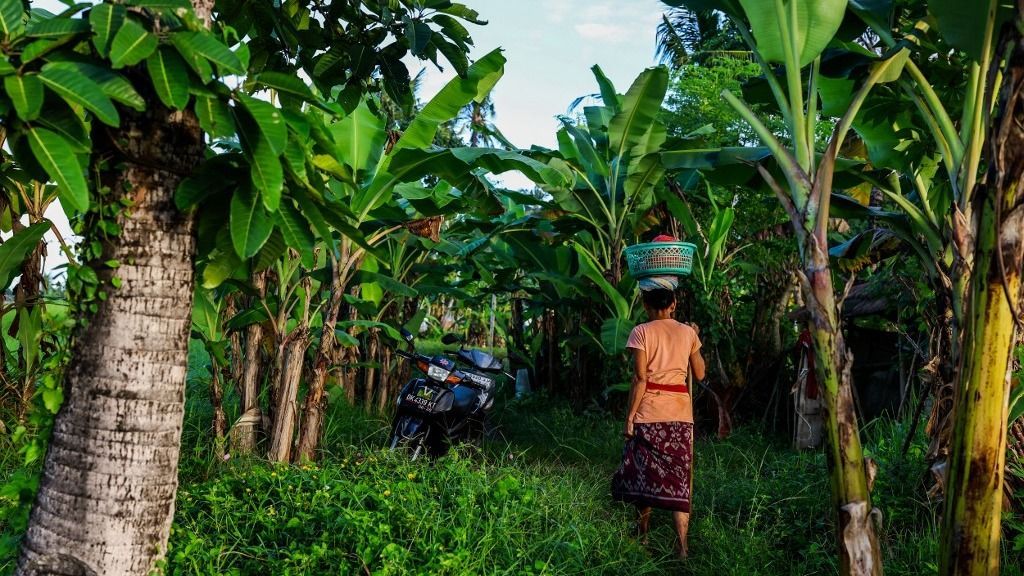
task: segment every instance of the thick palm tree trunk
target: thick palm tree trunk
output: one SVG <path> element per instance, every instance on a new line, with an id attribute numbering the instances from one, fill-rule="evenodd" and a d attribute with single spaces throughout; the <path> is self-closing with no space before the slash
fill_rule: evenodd
<path id="1" fill-rule="evenodd" d="M 146 113 L 126 113 L 116 137 L 119 145 L 98 151 L 117 160 L 106 160 L 111 170 L 102 175 L 105 185 L 133 200 L 131 209 L 119 219 L 123 233 L 110 241 L 106 257 L 121 262 L 116 274 L 124 284 L 98 305 L 98 312 L 77 335 L 66 383 L 66 402 L 57 415 L 37 497 L 19 559 L 17 574 L 148 574 L 165 551 L 174 509 L 193 288 L 193 219 L 177 210 L 172 199 L 177 185 L 201 161 L 204 147 L 200 126 L 192 114 L 169 112 L 151 98 Z"/>
<path id="2" fill-rule="evenodd" d="M 57 415 L 38 490 L 15 574 L 52 574 L 144 575 L 151 573 L 165 553 L 173 518 L 182 427 L 194 277 L 194 218 L 177 210 L 173 196 L 179 182 L 201 162 L 205 146 L 203 134 L 194 113 L 166 110 L 151 93 L 144 112 L 123 111 L 121 127 L 97 145 L 96 157 L 104 159 L 100 176 L 106 188 L 131 203 L 131 208 L 120 216 L 121 235 L 108 241 L 104 256 L 121 263 L 116 272 L 123 284 L 98 304 L 96 315 L 77 333 L 66 381 L 66 401 Z M 209 26 L 214 0 L 190 0 L 197 16 Z"/>
<path id="3" fill-rule="evenodd" d="M 999 116 L 994 120 L 989 139 L 990 164 L 985 184 L 979 187 L 974 196 L 975 232 L 974 264 L 966 306 L 964 337 L 955 407 L 946 501 L 941 544 L 940 575 L 972 575 L 999 573 L 1002 495 L 1007 445 L 1007 418 L 1010 362 L 1014 341 L 1014 313 L 1021 296 L 1021 268 L 1024 255 L 1024 194 L 1019 188 L 1024 172 L 1024 55 L 1024 39 L 1017 28 L 1012 28 L 1010 60 L 1004 73 Z M 1019 27 L 1024 0 L 1017 0 L 1017 22 Z"/>

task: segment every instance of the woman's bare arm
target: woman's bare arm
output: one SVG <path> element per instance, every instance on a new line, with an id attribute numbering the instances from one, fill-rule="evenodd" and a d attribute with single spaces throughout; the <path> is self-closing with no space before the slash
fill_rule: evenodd
<path id="1" fill-rule="evenodd" d="M 690 373 L 696 380 L 704 380 L 706 373 L 706 369 L 705 362 L 698 347 L 698 349 L 692 352 L 689 359 Z M 695 322 L 685 323 L 694 330 L 695 334 L 699 336 L 700 330 L 699 326 Z"/>
<path id="2" fill-rule="evenodd" d="M 699 350 L 696 350 L 690 356 L 689 361 L 691 372 L 696 380 L 704 380 L 706 371 L 705 362 Z"/>
<path id="3" fill-rule="evenodd" d="M 645 350 L 636 349 L 632 349 L 634 354 L 634 373 L 630 395 L 630 406 L 626 421 L 626 436 L 632 436 L 633 430 L 633 420 L 639 407 L 642 398 L 646 390 L 647 376 L 647 356 Z"/>

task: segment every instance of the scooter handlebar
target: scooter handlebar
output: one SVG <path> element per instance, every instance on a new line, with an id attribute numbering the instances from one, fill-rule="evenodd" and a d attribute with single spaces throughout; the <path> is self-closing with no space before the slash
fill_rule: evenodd
<path id="1" fill-rule="evenodd" d="M 419 354 L 410 353 L 400 349 L 396 349 L 395 352 L 398 356 L 411 360 L 415 360 L 419 359 Z"/>

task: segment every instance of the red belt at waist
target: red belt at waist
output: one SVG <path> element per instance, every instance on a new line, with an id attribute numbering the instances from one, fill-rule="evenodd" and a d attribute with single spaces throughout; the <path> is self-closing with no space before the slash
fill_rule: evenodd
<path id="1" fill-rule="evenodd" d="M 661 384 L 648 382 L 646 385 L 646 391 L 660 391 L 682 393 L 689 393 L 688 386 L 685 384 Z"/>

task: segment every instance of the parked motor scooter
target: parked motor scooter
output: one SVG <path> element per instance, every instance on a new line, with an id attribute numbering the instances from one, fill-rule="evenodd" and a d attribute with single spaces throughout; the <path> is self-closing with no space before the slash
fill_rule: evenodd
<path id="1" fill-rule="evenodd" d="M 389 449 L 407 447 L 413 460 L 425 453 L 435 456 L 443 455 L 452 444 L 469 438 L 471 431 L 483 429 L 487 414 L 493 406 L 497 377 L 503 373 L 501 362 L 482 350 L 461 348 L 455 353 L 459 363 L 444 354 L 428 356 L 417 353 L 413 348 L 414 336 L 403 328 L 402 335 L 408 344 L 408 349 L 396 351 L 399 356 L 408 360 L 423 373 L 423 377 L 413 377 L 402 387 L 396 402 L 397 406 L 388 442 Z M 448 346 L 459 341 L 455 335 L 446 335 L 441 341 Z"/>

